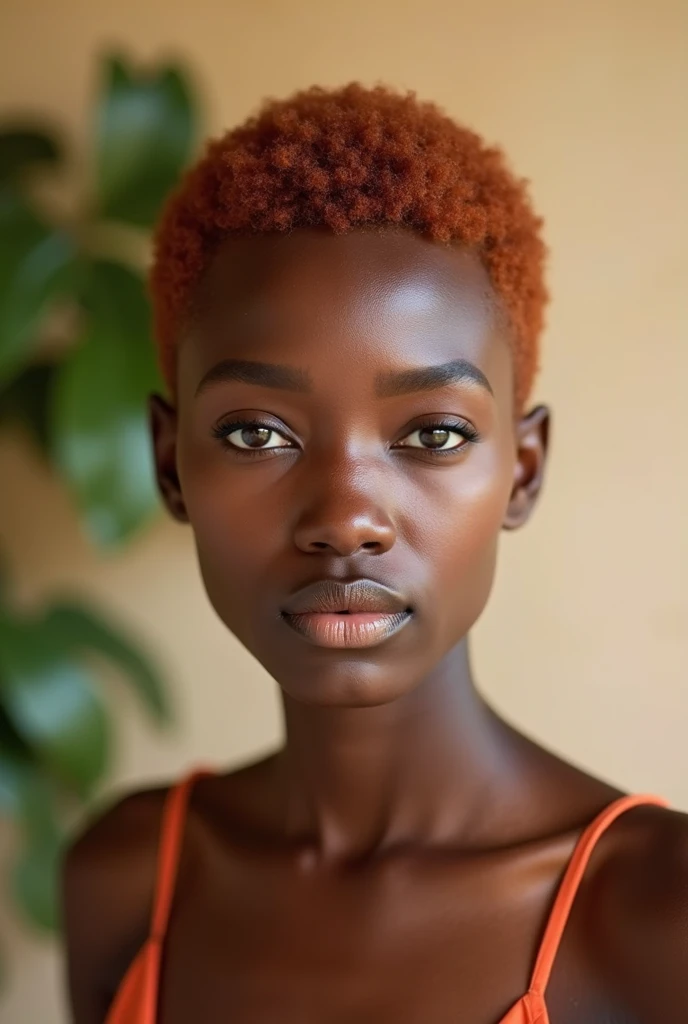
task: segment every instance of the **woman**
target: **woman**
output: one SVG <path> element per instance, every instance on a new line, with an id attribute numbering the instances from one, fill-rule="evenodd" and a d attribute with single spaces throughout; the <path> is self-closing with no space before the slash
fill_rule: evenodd
<path id="1" fill-rule="evenodd" d="M 500 154 L 415 95 L 351 85 L 336 91 L 313 89 L 265 105 L 257 116 L 210 145 L 171 198 L 158 228 L 151 282 L 160 357 L 172 398 L 152 397 L 151 416 L 159 489 L 172 516 L 192 525 L 206 591 L 218 616 L 275 678 L 281 690 L 287 741 L 275 754 L 230 773 L 196 771 L 171 786 L 128 795 L 77 839 L 65 860 L 64 891 L 70 990 L 75 1024 L 443 1024 L 688 1021 L 688 820 L 652 796 L 630 797 L 567 764 L 515 731 L 486 704 L 473 685 L 466 638 L 489 598 L 500 532 L 526 523 L 541 489 L 548 442 L 548 409 L 527 408 L 545 302 L 543 241 L 523 183 L 512 177 Z"/>

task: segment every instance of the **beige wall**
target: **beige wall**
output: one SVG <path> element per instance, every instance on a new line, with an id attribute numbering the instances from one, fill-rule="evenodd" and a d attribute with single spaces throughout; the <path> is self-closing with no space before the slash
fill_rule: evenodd
<path id="1" fill-rule="evenodd" d="M 506 147 L 517 170 L 532 179 L 534 196 L 547 221 L 553 295 L 539 396 L 555 406 L 553 462 L 542 507 L 527 531 L 504 537 L 500 576 L 490 608 L 476 635 L 475 660 L 484 689 L 511 719 L 565 755 L 625 787 L 659 791 L 687 809 L 688 496 L 686 283 L 686 194 L 688 139 L 685 129 L 687 7 L 672 0 L 350 0 L 346 5 L 310 0 L 193 0 L 3 0 L 0 16 L 0 113 L 22 107 L 59 116 L 80 144 L 84 138 L 98 46 L 115 41 L 141 60 L 175 52 L 189 58 L 205 90 L 212 133 L 243 118 L 263 95 L 280 95 L 310 83 L 340 84 L 353 78 L 414 88 Z M 200 586 L 188 532 L 163 521 L 121 557 L 103 561 L 82 541 L 66 499 L 17 438 L 0 446 L 0 547 L 10 549 L 18 580 L 18 599 L 32 603 L 68 586 L 93 595 L 145 639 L 164 661 L 183 724 L 175 735 L 154 735 L 115 680 L 107 685 L 119 718 L 120 742 L 112 785 L 156 779 L 179 771 L 195 758 L 230 763 L 275 744 L 281 731 L 274 683 L 215 619 Z M 29 936 L 0 907 L 0 942 L 13 951 L 9 994 L 0 1004 L 2 1024 L 62 1022 L 59 953 Z M 12 838 L 0 829 L 0 857 L 7 854 Z"/>

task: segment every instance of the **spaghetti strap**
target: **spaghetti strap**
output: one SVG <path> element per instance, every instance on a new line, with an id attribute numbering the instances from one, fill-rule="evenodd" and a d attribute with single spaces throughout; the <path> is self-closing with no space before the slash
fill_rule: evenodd
<path id="1" fill-rule="evenodd" d="M 203 776 L 214 774 L 211 770 L 199 767 L 194 769 L 169 789 L 165 799 L 162 816 L 158 852 L 154 901 L 149 938 L 155 941 L 162 942 L 167 929 L 171 908 L 182 845 L 185 819 L 191 790 L 197 779 Z"/>
<path id="2" fill-rule="evenodd" d="M 217 773 L 205 768 L 196 768 L 171 787 L 165 798 L 161 822 L 151 932 L 121 982 L 106 1018 L 107 1024 L 152 1024 L 157 1020 L 163 944 L 169 920 L 182 845 L 185 819 L 192 787 L 199 777 Z M 643 804 L 667 806 L 667 801 L 655 796 L 623 796 L 609 805 L 584 831 L 577 843 L 557 893 L 537 959 L 530 988 L 502 1020 L 501 1024 L 546 1024 L 549 1019 L 545 999 L 545 991 L 566 923 L 583 874 L 599 838 L 619 815 L 632 807 Z"/>
<path id="3" fill-rule="evenodd" d="M 588 863 L 600 838 L 620 815 L 634 807 L 642 805 L 668 806 L 668 801 L 653 795 L 631 794 L 617 799 L 604 809 L 583 832 L 575 848 L 558 890 L 536 961 L 530 988 L 530 992 L 544 999 L 544 995 L 572 906 Z"/>

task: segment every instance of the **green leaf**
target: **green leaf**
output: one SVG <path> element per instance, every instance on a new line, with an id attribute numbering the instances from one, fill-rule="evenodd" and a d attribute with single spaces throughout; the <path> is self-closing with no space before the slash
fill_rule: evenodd
<path id="1" fill-rule="evenodd" d="M 104 92 L 98 109 L 96 135 L 97 190 L 100 214 L 107 218 L 119 219 L 138 226 L 151 226 L 157 218 L 164 199 L 179 177 L 192 152 L 196 127 L 196 106 L 184 74 L 176 67 L 161 68 L 158 72 L 134 73 L 120 56 L 106 58 Z"/>
<path id="2" fill-rule="evenodd" d="M 13 817 L 18 827 L 21 838 L 21 848 L 12 869 L 12 885 L 15 899 L 33 923 L 44 929 L 54 930 L 58 923 L 58 881 L 59 859 L 64 846 L 64 833 L 58 823 L 56 812 L 56 796 L 54 787 L 38 766 L 26 761 L 17 761 L 0 754 L 0 811 Z"/>
<path id="3" fill-rule="evenodd" d="M 40 128 L 18 127 L 0 131 L 0 181 L 5 181 L 18 175 L 31 166 L 38 164 L 55 164 L 62 159 L 62 147 L 57 138 L 51 133 Z"/>
<path id="4" fill-rule="evenodd" d="M 30 763 L 5 750 L 0 738 L 0 815 L 17 817 L 21 812 L 23 791 L 27 778 L 27 774 L 31 767 Z"/>
<path id="5" fill-rule="evenodd" d="M 136 692 L 155 719 L 162 721 L 169 720 L 170 713 L 161 680 L 150 663 L 119 630 L 115 631 L 111 625 L 95 615 L 93 611 L 69 604 L 53 606 L 49 614 L 50 627 L 59 634 L 72 650 L 81 652 L 94 651 L 106 657 L 130 679 Z"/>
<path id="6" fill-rule="evenodd" d="M 49 414 L 51 389 L 58 369 L 56 363 L 36 363 L 28 366 L 10 381 L 0 392 L 0 424 L 14 421 L 27 430 L 34 442 L 45 457 L 50 457 Z"/>
<path id="7" fill-rule="evenodd" d="M 64 833 L 57 821 L 54 788 L 39 770 L 25 773 L 17 816 L 23 839 L 22 847 L 12 870 L 12 880 L 15 899 L 33 923 L 42 929 L 53 931 L 59 926 L 59 909 L 58 886 L 60 860 L 64 845 Z"/>
<path id="8" fill-rule="evenodd" d="M 151 392 L 163 388 L 151 338 L 149 309 L 142 280 L 131 271 L 118 264 L 99 262 L 92 266 L 83 297 L 89 315 L 86 336 L 61 367 L 55 386 L 52 414 L 52 434 L 56 458 L 77 499 L 91 537 L 103 546 L 116 545 L 126 540 L 159 510 L 145 397 Z"/>
<path id="9" fill-rule="evenodd" d="M 43 930 L 54 932 L 59 928 L 59 905 L 58 882 L 61 848 L 59 840 L 32 845 L 26 848 L 15 864 L 12 875 L 13 888 L 15 899 L 28 918 L 37 926 Z"/>
<path id="10" fill-rule="evenodd" d="M 17 731 L 1 700 L 0 703 L 0 756 L 8 759 L 15 765 L 21 765 L 35 760 L 29 746 Z M 0 692 L 2 692 L 2 686 L 0 682 Z"/>
<path id="11" fill-rule="evenodd" d="M 78 662 L 67 638 L 60 634 L 59 625 L 51 621 L 50 615 L 39 621 L 22 621 L 4 614 L 0 619 L 0 695 L 7 715 L 17 733 L 65 783 L 74 787 L 82 797 L 86 797 L 103 775 L 109 756 L 109 723 L 102 704 L 86 671 Z"/>
<path id="12" fill-rule="evenodd" d="M 78 269 L 74 242 L 65 232 L 53 229 L 42 223 L 25 202 L 9 188 L 0 189 L 0 381 L 9 379 L 31 354 L 31 346 L 40 322 L 51 303 L 75 286 Z"/>

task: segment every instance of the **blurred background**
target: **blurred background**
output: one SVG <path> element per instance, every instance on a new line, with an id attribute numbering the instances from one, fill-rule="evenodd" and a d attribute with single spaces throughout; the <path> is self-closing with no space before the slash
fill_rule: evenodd
<path id="1" fill-rule="evenodd" d="M 149 231 L 165 193 L 208 135 L 218 134 L 252 113 L 261 99 L 313 84 L 340 85 L 352 79 L 413 89 L 506 150 L 546 220 L 552 298 L 536 397 L 555 409 L 552 459 L 543 503 L 527 530 L 503 538 L 498 585 L 472 645 L 481 688 L 509 719 L 554 750 L 624 788 L 658 792 L 688 810 L 688 684 L 688 483 L 686 254 L 688 155 L 688 8 L 679 0 L 457 0 L 353 0 L 342 6 L 306 0 L 237 0 L 232 4 L 153 0 L 4 0 L 0 16 L 0 937 L 1 1024 L 67 1024 L 54 873 L 65 833 L 124 789 L 170 779 L 198 761 L 231 767 L 276 747 L 282 728 L 275 683 L 215 618 L 200 584 L 190 531 L 163 517 L 152 485 L 142 400 L 157 384 L 142 277 L 149 255 Z"/>

